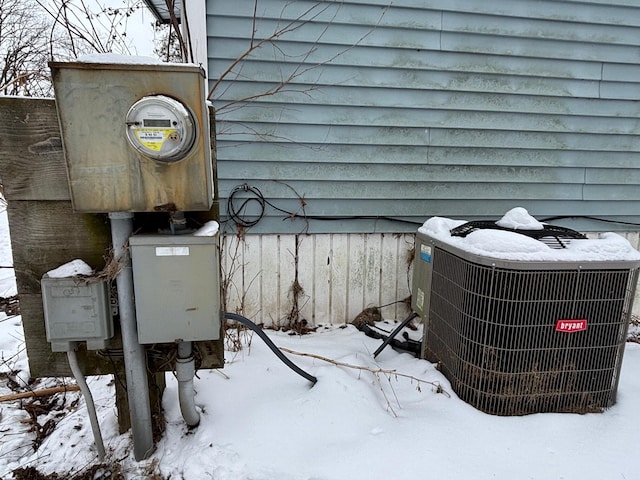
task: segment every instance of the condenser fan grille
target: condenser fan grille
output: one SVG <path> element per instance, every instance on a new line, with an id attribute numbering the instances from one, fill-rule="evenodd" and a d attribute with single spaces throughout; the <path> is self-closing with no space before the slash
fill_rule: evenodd
<path id="1" fill-rule="evenodd" d="M 527 236 L 538 240 L 544 243 L 551 248 L 565 248 L 570 243 L 572 239 L 588 239 L 584 234 L 568 228 L 553 225 L 543 224 L 543 228 L 532 230 L 503 227 L 492 221 L 471 221 L 452 229 L 450 232 L 452 236 L 465 237 L 474 231 L 488 229 L 507 231 Z"/>
<path id="2" fill-rule="evenodd" d="M 596 412 L 614 404 L 628 322 L 629 309 L 638 275 L 637 269 L 584 269 L 567 262 L 557 264 L 557 269 L 513 268 L 500 268 L 463 258 L 447 250 L 446 245 L 434 247 L 429 264 L 430 269 L 429 304 L 423 344 L 423 356 L 436 363 L 451 382 L 452 387 L 461 398 L 482 411 L 500 415 L 517 415 L 540 412 Z"/>

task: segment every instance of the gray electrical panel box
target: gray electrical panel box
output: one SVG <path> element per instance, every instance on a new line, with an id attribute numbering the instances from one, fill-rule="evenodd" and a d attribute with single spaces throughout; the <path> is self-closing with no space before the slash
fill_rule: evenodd
<path id="1" fill-rule="evenodd" d="M 130 238 L 130 246 L 133 270 L 138 337 L 140 344 L 163 343 L 186 341 L 218 340 L 220 336 L 220 328 L 222 313 L 221 300 L 219 257 L 219 236 L 167 235 L 135 235 Z"/>
<path id="2" fill-rule="evenodd" d="M 106 341 L 113 336 L 113 322 L 109 297 L 108 282 L 100 281 L 89 283 L 73 278 L 51 278 L 46 274 L 41 281 L 46 332 L 47 339 L 51 344 L 52 351 L 57 352 L 69 351 L 72 347 L 72 342 L 87 341 L 87 348 L 93 350 L 106 348 Z"/>

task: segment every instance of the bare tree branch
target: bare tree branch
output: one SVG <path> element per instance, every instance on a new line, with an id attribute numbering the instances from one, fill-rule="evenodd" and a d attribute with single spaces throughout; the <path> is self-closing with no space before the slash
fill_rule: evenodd
<path id="1" fill-rule="evenodd" d="M 384 8 L 375 24 L 352 44 L 319 62 L 310 62 L 312 55 L 317 53 L 319 45 L 338 15 L 339 10 L 334 11 L 329 20 L 323 20 L 324 25 L 320 32 L 316 34 L 310 47 L 304 52 L 302 56 L 294 61 L 280 46 L 279 41 L 284 39 L 288 35 L 314 22 L 332 6 L 328 4 L 316 4 L 310 7 L 290 21 L 284 22 L 285 10 L 289 4 L 285 5 L 281 11 L 277 26 L 272 33 L 261 39 L 256 38 L 258 27 L 258 0 L 254 0 L 251 36 L 249 42 L 249 47 L 229 65 L 215 81 L 208 94 L 208 98 L 223 98 L 234 85 L 233 80 L 249 77 L 243 74 L 243 68 L 253 53 L 269 44 L 286 59 L 294 64 L 294 68 L 286 74 L 281 75 L 280 81 L 263 90 L 220 103 L 217 107 L 220 124 L 224 123 L 224 114 L 246 107 L 250 103 L 260 99 L 286 93 L 293 93 L 305 95 L 311 97 L 311 93 L 322 87 L 319 82 L 323 67 L 333 62 L 359 45 L 377 29 L 389 7 Z M 282 138 L 268 132 L 259 132 L 245 125 L 247 132 L 264 139 L 274 139 Z M 296 83 L 314 70 L 318 70 L 318 77 L 315 82 Z M 228 80 L 228 86 L 218 93 L 221 84 Z"/>
<path id="2" fill-rule="evenodd" d="M 0 93 L 7 95 L 47 95 L 50 90 L 49 85 L 43 81 L 44 76 L 41 72 L 46 71 L 47 51 L 47 34 L 48 26 L 40 14 L 34 13 L 32 7 L 23 0 L 0 0 Z"/>
<path id="3" fill-rule="evenodd" d="M 421 391 L 420 385 L 425 384 L 431 385 L 436 393 L 440 393 L 445 395 L 450 398 L 450 394 L 442 387 L 440 383 L 423 380 L 412 375 L 400 373 L 395 370 L 378 368 L 374 368 L 346 363 L 331 359 L 320 355 L 295 351 L 284 347 L 279 347 L 279 349 L 287 353 L 295 355 L 314 358 L 334 365 L 346 368 L 369 372 L 374 376 L 376 382 L 380 388 L 390 411 L 394 417 L 398 417 L 390 402 L 381 382 L 381 376 L 384 376 L 391 385 L 391 378 L 402 378 L 410 380 L 412 382 L 416 382 L 418 391 Z M 398 399 L 392 386 L 391 388 L 396 400 L 396 404 L 400 405 Z"/>
<path id="4" fill-rule="evenodd" d="M 208 98 L 211 98 L 221 82 L 233 73 L 234 68 L 237 66 L 255 51 L 265 45 L 270 44 L 275 45 L 275 41 L 284 35 L 295 31 L 301 28 L 305 25 L 311 22 L 328 9 L 332 5 L 328 4 L 321 8 L 318 3 L 310 7 L 301 14 L 297 16 L 294 20 L 290 21 L 280 28 L 277 28 L 272 34 L 265 38 L 256 41 L 257 24 L 256 21 L 258 0 L 254 1 L 254 14 L 252 22 L 252 30 L 249 48 L 233 61 L 214 83 L 209 92 Z M 284 14 L 284 10 L 280 16 L 281 21 Z M 306 18 L 309 14 L 313 14 L 310 17 Z"/>
<path id="5" fill-rule="evenodd" d="M 33 397 L 47 396 L 52 395 L 58 393 L 75 391 L 79 391 L 79 386 L 75 385 L 63 385 L 61 386 L 48 388 L 39 390 L 35 390 L 24 392 L 9 394 L 0 396 L 0 402 L 4 402 Z"/>
<path id="6" fill-rule="evenodd" d="M 62 60 L 74 59 L 83 54 L 112 52 L 123 53 L 130 53 L 126 35 L 127 20 L 134 11 L 142 6 L 139 0 L 124 0 L 124 6 L 119 8 L 108 7 L 99 0 L 0 0 L 0 94 L 29 96 L 33 95 L 49 96 L 53 93 L 49 76 L 48 61 L 54 58 Z"/>

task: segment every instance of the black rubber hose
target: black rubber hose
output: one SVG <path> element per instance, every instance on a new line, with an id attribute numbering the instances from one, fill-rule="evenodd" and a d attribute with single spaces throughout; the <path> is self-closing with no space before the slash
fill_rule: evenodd
<path id="1" fill-rule="evenodd" d="M 301 369 L 285 356 L 264 332 L 261 328 L 247 318 L 237 314 L 226 312 L 224 313 L 225 318 L 231 320 L 236 321 L 253 330 L 266 344 L 276 356 L 292 370 L 311 382 L 313 384 L 317 383 L 317 378 Z"/>
<path id="2" fill-rule="evenodd" d="M 401 322 L 397 328 L 393 330 L 390 334 L 384 341 L 380 347 L 374 352 L 373 357 L 376 358 L 378 354 L 382 352 L 382 351 L 394 338 L 411 320 L 412 320 L 419 315 L 413 311 L 406 319 Z"/>

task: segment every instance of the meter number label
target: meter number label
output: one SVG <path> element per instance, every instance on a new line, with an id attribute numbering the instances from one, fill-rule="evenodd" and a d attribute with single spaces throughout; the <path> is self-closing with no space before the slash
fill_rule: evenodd
<path id="1" fill-rule="evenodd" d="M 160 151 L 166 140 L 176 141 L 180 137 L 175 130 L 157 129 L 137 129 L 135 134 L 141 144 L 150 150 L 156 151 Z"/>

